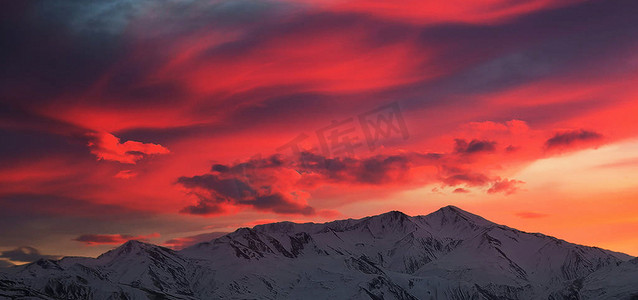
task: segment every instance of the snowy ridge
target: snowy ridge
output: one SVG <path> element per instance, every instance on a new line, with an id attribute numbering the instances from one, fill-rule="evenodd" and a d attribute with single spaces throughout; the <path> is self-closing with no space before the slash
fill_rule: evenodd
<path id="1" fill-rule="evenodd" d="M 349 219 L 320 224 L 281 222 L 240 229 L 225 236 L 178 251 L 133 240 L 94 259 L 71 257 L 57 261 L 43 260 L 26 265 L 0 270 L 0 299 L 191 299 L 493 299 L 631 299 L 638 296 L 638 260 L 620 253 L 572 244 L 546 235 L 527 233 L 494 223 L 450 205 L 425 216 L 411 217 L 396 211 L 357 220 Z"/>

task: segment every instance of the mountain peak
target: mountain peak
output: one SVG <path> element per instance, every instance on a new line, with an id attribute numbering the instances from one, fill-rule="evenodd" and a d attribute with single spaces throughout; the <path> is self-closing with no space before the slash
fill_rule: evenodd
<path id="1" fill-rule="evenodd" d="M 489 222 L 480 216 L 469 212 L 462 209 L 456 206 L 452 205 L 447 205 L 428 215 L 433 215 L 440 214 L 450 216 L 460 216 L 466 219 L 476 221 L 485 222 L 485 221 Z"/>
<path id="2" fill-rule="evenodd" d="M 269 232 L 289 232 L 294 231 L 296 227 L 300 226 L 301 224 L 296 223 L 288 221 L 280 221 L 282 222 L 277 222 L 257 225 L 252 228 L 254 230 L 262 232 L 264 231 Z M 250 230 L 250 227 L 245 229 Z"/>
<path id="3" fill-rule="evenodd" d="M 97 258 L 104 257 L 115 257 L 141 253 L 146 252 L 154 248 L 158 248 L 159 246 L 143 242 L 136 240 L 129 240 L 120 246 L 101 255 Z"/>
<path id="4" fill-rule="evenodd" d="M 459 211 L 463 211 L 463 210 L 456 206 L 452 205 L 448 205 L 443 207 L 442 207 L 438 210 L 446 210 Z"/>
<path id="5" fill-rule="evenodd" d="M 155 245 L 139 241 L 140 240 L 130 240 L 126 242 L 119 247 L 117 248 L 128 249 L 146 249 L 150 247 L 155 247 Z"/>
<path id="6" fill-rule="evenodd" d="M 478 215 L 475 215 L 456 206 L 452 205 L 448 205 L 438 209 L 438 210 L 432 213 L 432 214 L 438 212 L 448 214 L 454 214 L 469 215 L 479 217 Z"/>
<path id="7" fill-rule="evenodd" d="M 378 215 L 379 217 L 394 218 L 403 218 L 410 217 L 401 211 L 393 210 L 379 215 Z"/>
<path id="8" fill-rule="evenodd" d="M 453 205 L 447 205 L 425 216 L 418 217 L 422 220 L 431 225 L 436 225 L 436 229 L 442 226 L 448 227 L 452 225 L 457 226 L 461 224 L 466 224 L 462 226 L 469 226 L 469 228 L 474 228 L 494 225 L 496 224 L 485 219 L 480 216 L 470 213 Z"/>
<path id="9" fill-rule="evenodd" d="M 402 212 L 394 210 L 395 211 L 391 211 L 377 215 L 368 217 L 363 219 L 364 220 L 378 220 L 385 223 L 393 223 L 397 222 L 399 223 L 403 223 L 411 218 L 411 217 Z"/>

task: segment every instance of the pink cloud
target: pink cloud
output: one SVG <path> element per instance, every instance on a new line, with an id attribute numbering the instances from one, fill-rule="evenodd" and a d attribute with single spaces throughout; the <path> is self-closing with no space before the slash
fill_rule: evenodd
<path id="1" fill-rule="evenodd" d="M 470 191 L 466 189 L 462 188 L 457 188 L 452 192 L 455 193 L 470 193 Z"/>
<path id="2" fill-rule="evenodd" d="M 527 211 L 523 211 L 521 212 L 517 212 L 516 215 L 517 216 L 521 218 L 529 219 L 538 218 L 542 218 L 548 216 L 547 214 L 533 212 Z"/>
<path id="3" fill-rule="evenodd" d="M 149 155 L 160 154 L 166 154 L 170 152 L 168 149 L 158 144 L 137 142 L 138 141 L 127 141 L 122 143 L 119 138 L 107 132 L 97 132 L 88 134 L 90 140 L 88 144 L 92 154 L 96 155 L 99 160 L 107 160 L 130 164 L 134 164 L 139 160 Z"/>
<path id="4" fill-rule="evenodd" d="M 119 171 L 115 176 L 114 174 L 114 178 L 127 179 L 137 176 L 137 173 L 136 173 L 131 170 L 121 170 L 123 171 Z"/>
<path id="5" fill-rule="evenodd" d="M 147 241 L 152 238 L 160 237 L 160 233 L 154 233 L 147 235 L 141 235 L 137 236 L 125 234 L 87 234 L 81 235 L 73 239 L 75 241 L 81 242 L 88 246 L 94 246 L 106 244 L 118 245 L 126 242 L 130 240 L 136 240 Z"/>
<path id="6" fill-rule="evenodd" d="M 487 192 L 490 194 L 499 193 L 503 193 L 507 195 L 513 194 L 514 193 L 520 189 L 520 185 L 526 183 L 524 182 L 519 180 L 509 179 L 504 179 L 500 180 L 495 181 L 492 185 Z"/>

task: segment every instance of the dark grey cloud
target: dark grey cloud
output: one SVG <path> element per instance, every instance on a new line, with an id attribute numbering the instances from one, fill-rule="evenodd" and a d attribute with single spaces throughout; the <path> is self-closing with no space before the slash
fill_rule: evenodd
<path id="1" fill-rule="evenodd" d="M 455 139 L 455 144 L 454 151 L 458 154 L 467 155 L 484 152 L 494 152 L 496 148 L 496 142 L 488 140 L 475 140 L 477 139 L 472 140 L 468 143 L 465 139 Z"/>
<path id="2" fill-rule="evenodd" d="M 41 253 L 38 249 L 31 247 L 27 246 L 23 246 L 15 249 L 6 251 L 0 252 L 0 258 L 4 258 L 12 261 L 21 262 L 32 262 L 36 261 L 40 259 L 51 259 L 55 260 L 60 258 L 60 256 L 50 255 L 45 255 Z"/>
<path id="3" fill-rule="evenodd" d="M 443 154 L 433 153 L 417 153 L 413 152 L 391 155 L 377 155 L 365 158 L 341 157 L 331 158 L 309 152 L 302 152 L 294 167 L 297 171 L 319 174 L 329 181 L 362 184 L 378 185 L 389 184 L 401 179 L 414 165 L 436 165 Z"/>
<path id="4" fill-rule="evenodd" d="M 463 184 L 470 186 L 482 186 L 487 184 L 492 180 L 487 175 L 480 173 L 459 173 L 461 174 L 456 174 L 448 176 L 442 179 L 443 183 L 449 186 L 455 186 Z"/>
<path id="5" fill-rule="evenodd" d="M 236 178 L 220 178 L 219 176 L 212 174 L 189 177 L 180 177 L 177 182 L 181 185 L 187 188 L 201 188 L 215 192 L 218 197 L 225 199 L 241 199 L 245 197 L 254 196 L 256 192 L 251 186 L 243 181 Z"/>
<path id="6" fill-rule="evenodd" d="M 180 212 L 185 213 L 199 215 L 207 215 L 225 212 L 224 205 L 240 205 L 252 207 L 257 210 L 268 211 L 283 214 L 294 214 L 313 215 L 316 211 L 311 207 L 304 204 L 300 204 L 292 199 L 292 195 L 285 195 L 279 192 L 273 191 L 271 186 L 265 186 L 259 182 L 253 183 L 249 183 L 251 179 L 256 180 L 255 173 L 248 176 L 243 176 L 239 174 L 232 174 L 231 177 L 223 178 L 221 174 L 207 174 L 203 175 L 190 177 L 179 177 L 177 183 L 189 189 L 194 190 L 192 192 L 199 200 L 198 204 L 185 207 Z M 209 193 L 203 194 L 196 189 L 203 189 Z"/>
<path id="7" fill-rule="evenodd" d="M 185 187 L 197 200 L 197 204 L 182 208 L 181 213 L 200 215 L 220 214 L 228 211 L 229 207 L 250 207 L 257 210 L 286 214 L 312 215 L 316 213 L 314 208 L 306 204 L 305 200 L 316 187 L 331 184 L 344 184 L 348 186 L 397 186 L 410 185 L 414 179 L 410 173 L 414 167 L 432 166 L 440 171 L 431 178 L 421 179 L 441 183 L 446 186 L 489 187 L 489 193 L 503 192 L 509 194 L 515 191 L 521 182 L 504 179 L 468 169 L 465 163 L 458 162 L 467 160 L 465 155 L 479 152 L 494 151 L 494 142 L 477 140 L 461 143 L 457 140 L 456 150 L 448 154 L 407 152 L 394 155 L 378 155 L 366 158 L 348 157 L 326 157 L 320 154 L 305 151 L 296 156 L 283 156 L 278 154 L 263 158 L 256 158 L 233 164 L 214 164 L 208 174 L 180 177 L 176 183 Z M 457 193 L 468 193 L 467 189 L 459 187 L 452 192 Z"/>
<path id="8" fill-rule="evenodd" d="M 552 137 L 548 139 L 545 143 L 545 147 L 548 149 L 571 146 L 577 143 L 582 142 L 593 141 L 602 139 L 602 135 L 596 132 L 582 129 L 576 130 L 557 133 Z"/>
<path id="9" fill-rule="evenodd" d="M 209 215 L 225 213 L 226 209 L 216 202 L 216 200 L 212 200 L 209 198 L 202 196 L 198 196 L 199 202 L 195 205 L 186 206 L 179 211 L 181 213 L 196 215 Z"/>
<path id="10" fill-rule="evenodd" d="M 431 163 L 440 157 L 435 154 L 426 154 L 382 155 L 361 159 L 346 157 L 330 158 L 310 152 L 301 152 L 298 157 L 286 157 L 275 155 L 265 158 L 258 158 L 230 165 L 214 164 L 209 174 L 178 178 L 177 183 L 188 189 L 198 200 L 198 204 L 183 208 L 182 213 L 205 215 L 224 212 L 224 205 L 248 206 L 260 210 L 284 214 L 295 214 L 312 215 L 316 213 L 314 208 L 296 200 L 298 189 L 303 190 L 305 184 L 315 185 L 325 183 L 341 183 L 365 185 L 377 185 L 390 184 L 400 181 L 410 169 L 413 163 Z M 279 188 L 276 172 L 284 170 L 295 170 L 302 177 L 300 185 L 291 190 L 283 190 Z"/>
<path id="11" fill-rule="evenodd" d="M 403 173 L 407 172 L 410 168 L 410 162 L 408 158 L 398 155 L 383 157 L 374 157 L 362 160 L 356 177 L 360 182 L 372 184 L 381 184 L 393 179 L 387 175 L 391 171 L 397 171 Z"/>

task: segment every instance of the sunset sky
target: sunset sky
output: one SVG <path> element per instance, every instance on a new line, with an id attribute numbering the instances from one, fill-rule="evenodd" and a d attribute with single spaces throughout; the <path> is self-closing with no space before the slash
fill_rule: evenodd
<path id="1" fill-rule="evenodd" d="M 454 205 L 493 221 L 528 232 L 540 232 L 573 242 L 638 255 L 638 1 L 464 0 L 442 1 L 418 0 L 252 0 L 64 1 L 12 1 L 2 5 L 0 33 L 0 266 L 65 255 L 95 256 L 133 238 L 177 249 L 242 227 L 277 221 L 318 222 L 367 216 L 396 209 L 410 215 L 427 214 L 445 205 Z"/>

